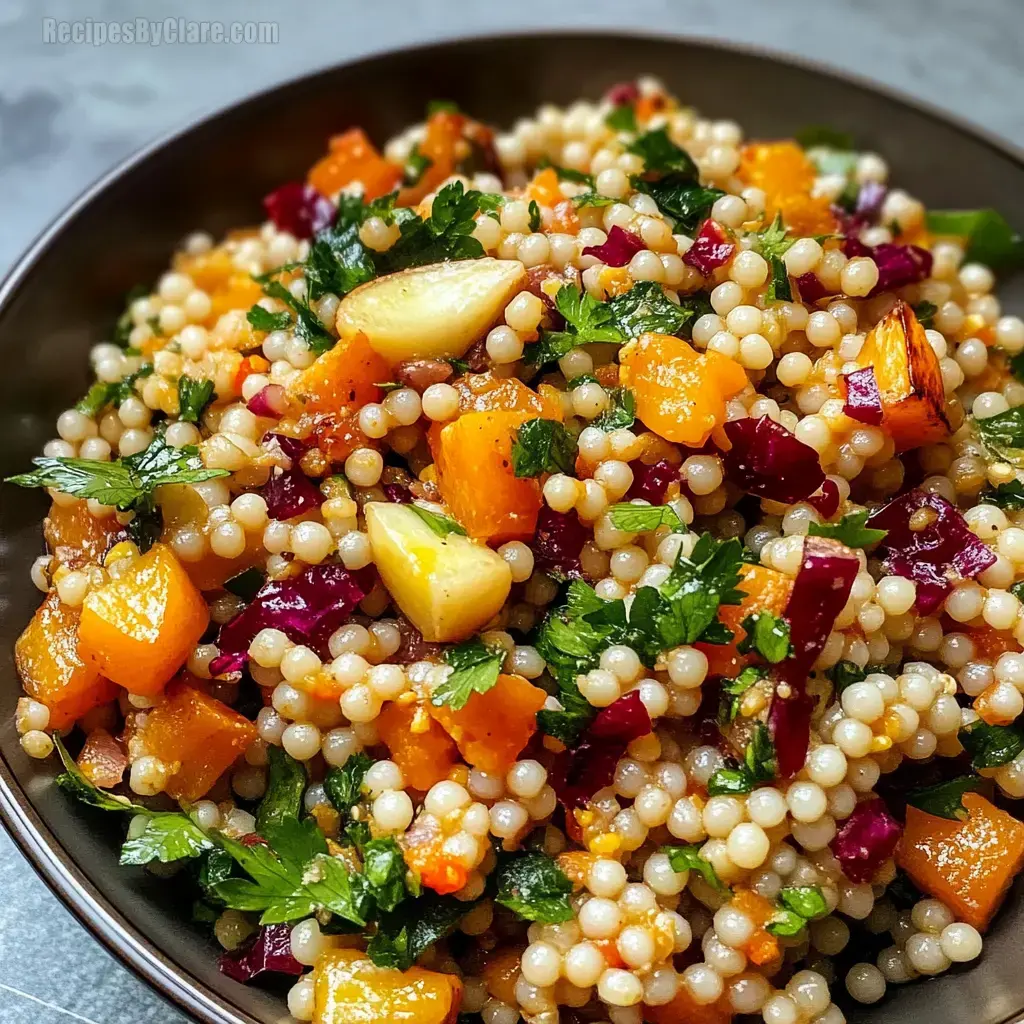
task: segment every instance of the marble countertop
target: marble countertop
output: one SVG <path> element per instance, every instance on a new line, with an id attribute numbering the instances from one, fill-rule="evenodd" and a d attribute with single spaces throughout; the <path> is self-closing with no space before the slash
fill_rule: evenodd
<path id="1" fill-rule="evenodd" d="M 711 0 L 523 0 L 503 6 L 489 0 L 309 0 L 301 6 L 252 0 L 220 0 L 214 8 L 202 0 L 147 5 L 139 0 L 0 0 L 0 276 L 38 232 L 87 185 L 146 141 L 199 115 L 281 80 L 362 54 L 449 35 L 548 28 L 619 28 L 733 40 L 814 59 L 874 79 L 949 110 L 1019 144 L 1024 144 L 1024 113 L 1018 39 L 1023 17 L 1019 0 L 736 0 L 726 4 Z M 4 833 L 0 832 L 0 1024 L 116 1024 L 130 1018 L 137 1024 L 184 1024 L 186 1019 L 115 962 L 49 893 Z M 222 21 L 277 21 L 280 41 L 275 46 L 95 45 L 46 43 L 46 21 L 117 21 L 172 16 L 204 21 L 214 15 Z"/>

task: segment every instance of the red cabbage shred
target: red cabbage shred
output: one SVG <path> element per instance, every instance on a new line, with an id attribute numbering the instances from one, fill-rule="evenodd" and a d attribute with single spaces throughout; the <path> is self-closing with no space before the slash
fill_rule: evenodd
<path id="1" fill-rule="evenodd" d="M 302 975 L 304 968 L 291 953 L 291 924 L 273 924 L 262 927 L 253 941 L 233 950 L 223 953 L 218 960 L 218 969 L 227 976 L 244 984 L 267 972 L 297 976 Z"/>
<path id="2" fill-rule="evenodd" d="M 240 656 L 243 665 L 251 641 L 262 628 L 272 627 L 282 631 L 294 642 L 308 645 L 322 657 L 328 657 L 328 640 L 332 633 L 345 622 L 369 590 L 366 581 L 337 564 L 310 565 L 297 576 L 265 583 L 251 603 L 231 621 L 221 627 L 217 645 L 222 653 Z"/>
<path id="3" fill-rule="evenodd" d="M 559 754 L 553 763 L 551 773 L 552 785 L 566 810 L 585 805 L 594 794 L 612 782 L 618 761 L 625 755 L 629 743 L 652 732 L 652 722 L 637 690 L 633 690 L 599 711 L 579 743 Z"/>
<path id="4" fill-rule="evenodd" d="M 844 406 L 844 413 L 857 421 L 876 426 L 882 424 L 883 414 L 882 402 L 873 367 L 869 366 L 844 375 L 846 390 L 846 398 Z"/>
<path id="5" fill-rule="evenodd" d="M 724 232 L 715 221 L 708 219 L 703 224 L 691 247 L 682 257 L 684 263 L 694 267 L 706 278 L 711 272 L 727 263 L 731 259 L 736 246 L 729 242 Z"/>
<path id="6" fill-rule="evenodd" d="M 264 197 L 263 204 L 269 218 L 279 230 L 288 232 L 299 239 L 309 239 L 332 223 L 335 213 L 335 206 L 312 186 L 301 182 L 288 182 Z"/>
<path id="7" fill-rule="evenodd" d="M 869 883 L 879 868 L 893 855 L 902 832 L 902 827 L 889 813 L 883 801 L 879 797 L 859 803 L 850 816 L 842 824 L 830 845 L 831 850 L 839 861 L 846 876 L 855 883 Z"/>
<path id="8" fill-rule="evenodd" d="M 879 268 L 879 280 L 867 297 L 872 297 L 876 295 L 925 280 L 930 275 L 933 261 L 931 252 L 913 244 L 884 243 L 873 247 L 865 245 L 856 238 L 848 237 L 843 242 L 843 251 L 850 258 L 861 256 L 871 257 Z"/>
<path id="9" fill-rule="evenodd" d="M 585 247 L 582 251 L 582 256 L 593 256 L 610 267 L 622 267 L 627 265 L 636 253 L 643 251 L 646 247 L 641 239 L 615 224 L 610 230 L 606 242 L 601 245 Z"/>
<path id="10" fill-rule="evenodd" d="M 727 477 L 742 490 L 760 497 L 788 504 L 804 500 L 819 489 L 826 480 L 817 452 L 780 424 L 766 415 L 756 419 L 748 418 L 730 421 L 724 425 L 725 433 L 732 445 L 730 450 L 721 454 Z"/>
<path id="11" fill-rule="evenodd" d="M 878 547 L 877 554 L 887 572 L 914 580 L 917 586 L 916 606 L 919 614 L 928 615 L 938 608 L 952 589 L 954 580 L 975 577 L 996 562 L 996 554 L 971 531 L 959 509 L 942 496 L 917 490 L 912 490 L 896 498 L 869 518 L 868 527 L 889 531 Z M 930 521 L 920 529 L 910 529 L 913 514 L 928 509 Z"/>

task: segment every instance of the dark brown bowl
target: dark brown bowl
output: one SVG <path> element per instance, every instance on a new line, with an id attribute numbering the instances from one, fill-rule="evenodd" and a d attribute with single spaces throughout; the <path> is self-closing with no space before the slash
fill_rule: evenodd
<path id="1" fill-rule="evenodd" d="M 1015 224 L 1024 224 L 1024 160 L 1005 143 L 892 94 L 822 68 L 704 42 L 604 34 L 555 34 L 466 40 L 391 53 L 313 75 L 261 94 L 150 146 L 101 180 L 50 226 L 0 287 L 0 351 L 10 370 L 0 377 L 0 424 L 7 441 L 0 452 L 2 477 L 22 471 L 52 433 L 55 417 L 87 389 L 87 349 L 108 336 L 127 289 L 156 279 L 176 242 L 191 229 L 223 230 L 261 220 L 260 198 L 283 180 L 301 178 L 333 132 L 359 123 L 379 142 L 421 116 L 427 98 L 450 98 L 487 120 L 506 125 L 545 102 L 598 96 L 612 83 L 648 72 L 659 76 L 682 98 L 710 115 L 737 119 L 752 136 L 783 136 L 811 123 L 842 128 L 889 160 L 893 179 L 933 206 L 954 207 L 995 206 Z M 37 493 L 4 487 L 0 512 L 0 646 L 3 659 L 3 710 L 0 732 L 0 810 L 4 823 L 36 870 L 101 942 L 166 996 L 203 1021 L 221 1024 L 269 1024 L 286 1016 L 281 993 L 242 986 L 217 974 L 213 944 L 190 925 L 167 884 L 140 870 L 118 867 L 116 854 L 124 823 L 74 804 L 50 784 L 54 765 L 31 762 L 20 749 L 11 718 L 19 688 L 11 657 L 13 642 L 40 600 L 28 577 L 32 559 L 41 551 L 40 524 L 46 501 Z M 992 928 L 979 966 L 899 990 L 879 1007 L 854 1010 L 854 1018 L 876 1022 L 916 1020 L 937 1024 L 995 1024 L 1018 1016 L 1024 1008 L 1024 972 L 1017 961 L 1024 911 L 1016 892 Z M 1020 309 L 1021 281 L 1008 282 L 1001 293 Z"/>

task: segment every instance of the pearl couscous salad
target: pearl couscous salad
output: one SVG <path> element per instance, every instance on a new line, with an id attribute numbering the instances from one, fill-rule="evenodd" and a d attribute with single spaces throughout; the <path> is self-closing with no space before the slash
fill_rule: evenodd
<path id="1" fill-rule="evenodd" d="M 63 761 L 60 787 L 127 825 L 121 860 L 156 873 L 221 945 L 220 969 L 237 982 L 285 980 L 291 1016 L 324 1024 L 576 1024 L 721 1024 L 749 1014 L 769 1024 L 843 1024 L 845 1007 L 982 956 L 983 936 L 1024 858 L 1024 364 L 1024 323 L 993 294 L 995 272 L 1021 262 L 1024 245 L 996 211 L 932 211 L 888 181 L 885 160 L 826 128 L 782 140 L 745 140 L 737 123 L 704 120 L 651 79 L 614 87 L 600 102 L 544 107 L 502 135 L 445 102 L 379 152 L 358 128 L 337 136 L 306 178 L 268 194 L 262 227 L 186 238 L 158 283 L 131 296 L 113 335 L 90 353 L 96 380 L 16 486 L 45 488 L 52 501 L 33 578 L 44 600 L 17 642 L 17 726 L 26 754 Z"/>

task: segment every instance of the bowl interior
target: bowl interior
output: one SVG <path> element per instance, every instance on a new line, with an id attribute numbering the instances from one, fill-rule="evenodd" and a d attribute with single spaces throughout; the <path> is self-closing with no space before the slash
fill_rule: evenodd
<path id="1" fill-rule="evenodd" d="M 22 471 L 54 431 L 54 418 L 86 391 L 88 348 L 108 337 L 126 291 L 138 282 L 151 283 L 165 267 L 175 242 L 200 227 L 215 233 L 261 220 L 260 197 L 285 180 L 301 178 L 333 132 L 361 124 L 378 143 L 419 117 L 428 98 L 449 98 L 484 119 L 505 126 L 544 103 L 597 97 L 612 83 L 647 73 L 659 75 L 679 97 L 709 115 L 737 120 L 749 136 L 782 136 L 809 124 L 828 124 L 852 133 L 860 145 L 885 155 L 894 182 L 939 207 L 995 206 L 1014 224 L 1024 224 L 1024 166 L 1017 157 L 969 131 L 901 100 L 820 70 L 695 42 L 608 35 L 549 35 L 454 42 L 385 55 L 302 79 L 233 107 L 137 157 L 67 214 L 0 290 L 0 354 L 10 369 L 0 377 L 0 423 L 7 441 L 0 450 L 2 477 Z M 40 494 L 4 487 L 0 513 L 0 654 L 3 674 L 0 734 L 0 806 L 15 837 L 46 877 L 101 939 L 163 991 L 203 1020 L 271 1024 L 285 1013 L 279 992 L 238 985 L 216 973 L 214 945 L 187 924 L 169 886 L 142 871 L 116 865 L 122 823 L 72 804 L 50 783 L 52 766 L 30 762 L 19 747 L 11 716 L 19 689 L 11 658 L 12 644 L 40 600 L 29 578 L 30 563 L 41 550 L 40 523 L 47 504 Z M 979 1024 L 998 1024 L 1024 1009 L 1024 972 L 1017 970 L 1015 933 L 1024 926 L 1024 905 L 1012 898 L 986 939 L 984 958 L 976 968 L 898 990 L 880 1007 L 855 1009 L 850 1018 L 886 1023 L 908 1018 L 954 1024 L 970 1017 Z M 1018 311 L 1023 288 L 1021 279 L 1004 283 L 1001 294 Z"/>

